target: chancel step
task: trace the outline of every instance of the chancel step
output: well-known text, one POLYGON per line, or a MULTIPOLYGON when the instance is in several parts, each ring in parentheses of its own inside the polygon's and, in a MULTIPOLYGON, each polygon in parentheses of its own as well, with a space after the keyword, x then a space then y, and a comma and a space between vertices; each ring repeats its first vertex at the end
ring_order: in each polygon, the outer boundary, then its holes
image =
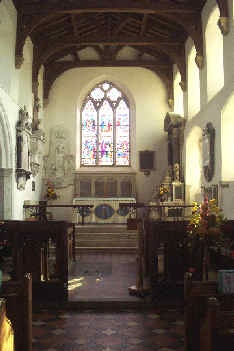
POLYGON ((104 225, 92 225, 76 226, 76 249, 81 250, 88 249, 105 249, 109 250, 114 249, 137 249, 137 231, 127 230, 126 225, 104 225))

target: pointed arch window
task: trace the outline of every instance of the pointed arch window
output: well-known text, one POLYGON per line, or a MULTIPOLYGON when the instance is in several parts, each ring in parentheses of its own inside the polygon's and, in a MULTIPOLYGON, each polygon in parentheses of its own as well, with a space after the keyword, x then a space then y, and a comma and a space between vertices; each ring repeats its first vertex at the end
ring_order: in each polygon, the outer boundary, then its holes
POLYGON ((112 83, 105 81, 106 82, 99 83, 88 95, 85 99, 81 112, 81 166, 130 166, 130 110, 128 100, 124 94, 116 87, 112 83))

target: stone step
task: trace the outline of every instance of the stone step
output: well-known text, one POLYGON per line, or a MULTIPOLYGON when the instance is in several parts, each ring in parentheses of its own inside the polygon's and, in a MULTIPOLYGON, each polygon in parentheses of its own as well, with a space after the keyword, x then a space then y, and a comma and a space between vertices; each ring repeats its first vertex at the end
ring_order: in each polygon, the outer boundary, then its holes
POLYGON ((136 240, 137 238, 137 233, 90 233, 86 232, 88 233, 77 233, 75 234, 76 240, 86 239, 90 240, 94 239, 95 240, 105 240, 109 238, 115 238, 121 240, 136 240))
POLYGON ((76 232, 75 236, 76 242, 76 247, 79 249, 89 248, 92 249, 101 249, 105 248, 114 249, 114 248, 118 249, 123 248, 136 250, 138 242, 137 231, 128 231, 125 225, 120 225, 106 224, 104 225, 90 225, 76 226, 76 232))
POLYGON ((78 247, 84 247, 82 246, 91 247, 99 247, 103 246, 108 247, 136 247, 136 242, 131 241, 115 241, 109 240, 103 241, 85 240, 83 241, 78 241, 77 246, 78 247))
POLYGON ((135 230, 127 230, 127 229, 126 225, 107 224, 100 224, 98 225, 76 225, 76 232, 79 233, 91 233, 89 232, 96 233, 104 233, 102 232, 109 233, 137 233, 137 231, 135 230))
POLYGON ((95 253, 93 252, 103 253, 109 252, 107 253, 125 253, 137 254, 138 252, 138 248, 136 247, 87 247, 84 246, 80 247, 76 247, 76 253, 86 253, 90 252, 95 253))

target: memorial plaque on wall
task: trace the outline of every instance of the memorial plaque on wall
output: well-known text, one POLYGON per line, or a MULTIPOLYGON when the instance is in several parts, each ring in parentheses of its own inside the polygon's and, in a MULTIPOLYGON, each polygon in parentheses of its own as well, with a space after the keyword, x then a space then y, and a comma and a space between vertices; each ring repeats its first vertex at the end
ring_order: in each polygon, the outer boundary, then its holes
POLYGON ((154 151, 150 151, 146 150, 144 151, 139 151, 140 171, 141 170, 153 170, 154 168, 154 151))

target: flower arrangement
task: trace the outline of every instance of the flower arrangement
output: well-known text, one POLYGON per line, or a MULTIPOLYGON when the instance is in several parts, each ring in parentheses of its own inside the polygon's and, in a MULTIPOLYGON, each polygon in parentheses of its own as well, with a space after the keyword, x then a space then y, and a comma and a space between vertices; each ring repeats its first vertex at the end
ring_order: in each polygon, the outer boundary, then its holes
POLYGON ((185 243, 190 253, 191 257, 191 261, 192 267, 189 269, 190 273, 192 268, 196 272, 196 268, 192 265, 194 264, 194 259, 199 256, 199 251, 201 248, 202 256, 202 279, 208 279, 209 253, 209 248, 213 246, 217 247, 221 247, 225 241, 225 237, 223 232, 222 227, 225 221, 222 211, 217 205, 215 199, 210 200, 205 196, 203 201, 200 205, 196 202, 193 203, 192 213, 187 229, 187 238, 185 239, 185 243))
POLYGON ((47 186, 45 197, 48 200, 54 200, 58 198, 58 197, 54 188, 54 186, 50 181, 49 183, 48 181, 47 186))
POLYGON ((166 194, 167 196, 169 191, 168 189, 164 184, 160 184, 159 191, 159 197, 161 201, 164 201, 166 196, 166 194))
POLYGON ((215 199, 207 200, 209 199, 205 196, 203 202, 199 205, 197 202, 193 202, 192 214, 190 220, 187 230, 188 235, 191 237, 195 236, 201 239, 208 237, 206 236, 216 238, 221 234, 221 227, 225 220, 221 209, 217 205, 215 199))

